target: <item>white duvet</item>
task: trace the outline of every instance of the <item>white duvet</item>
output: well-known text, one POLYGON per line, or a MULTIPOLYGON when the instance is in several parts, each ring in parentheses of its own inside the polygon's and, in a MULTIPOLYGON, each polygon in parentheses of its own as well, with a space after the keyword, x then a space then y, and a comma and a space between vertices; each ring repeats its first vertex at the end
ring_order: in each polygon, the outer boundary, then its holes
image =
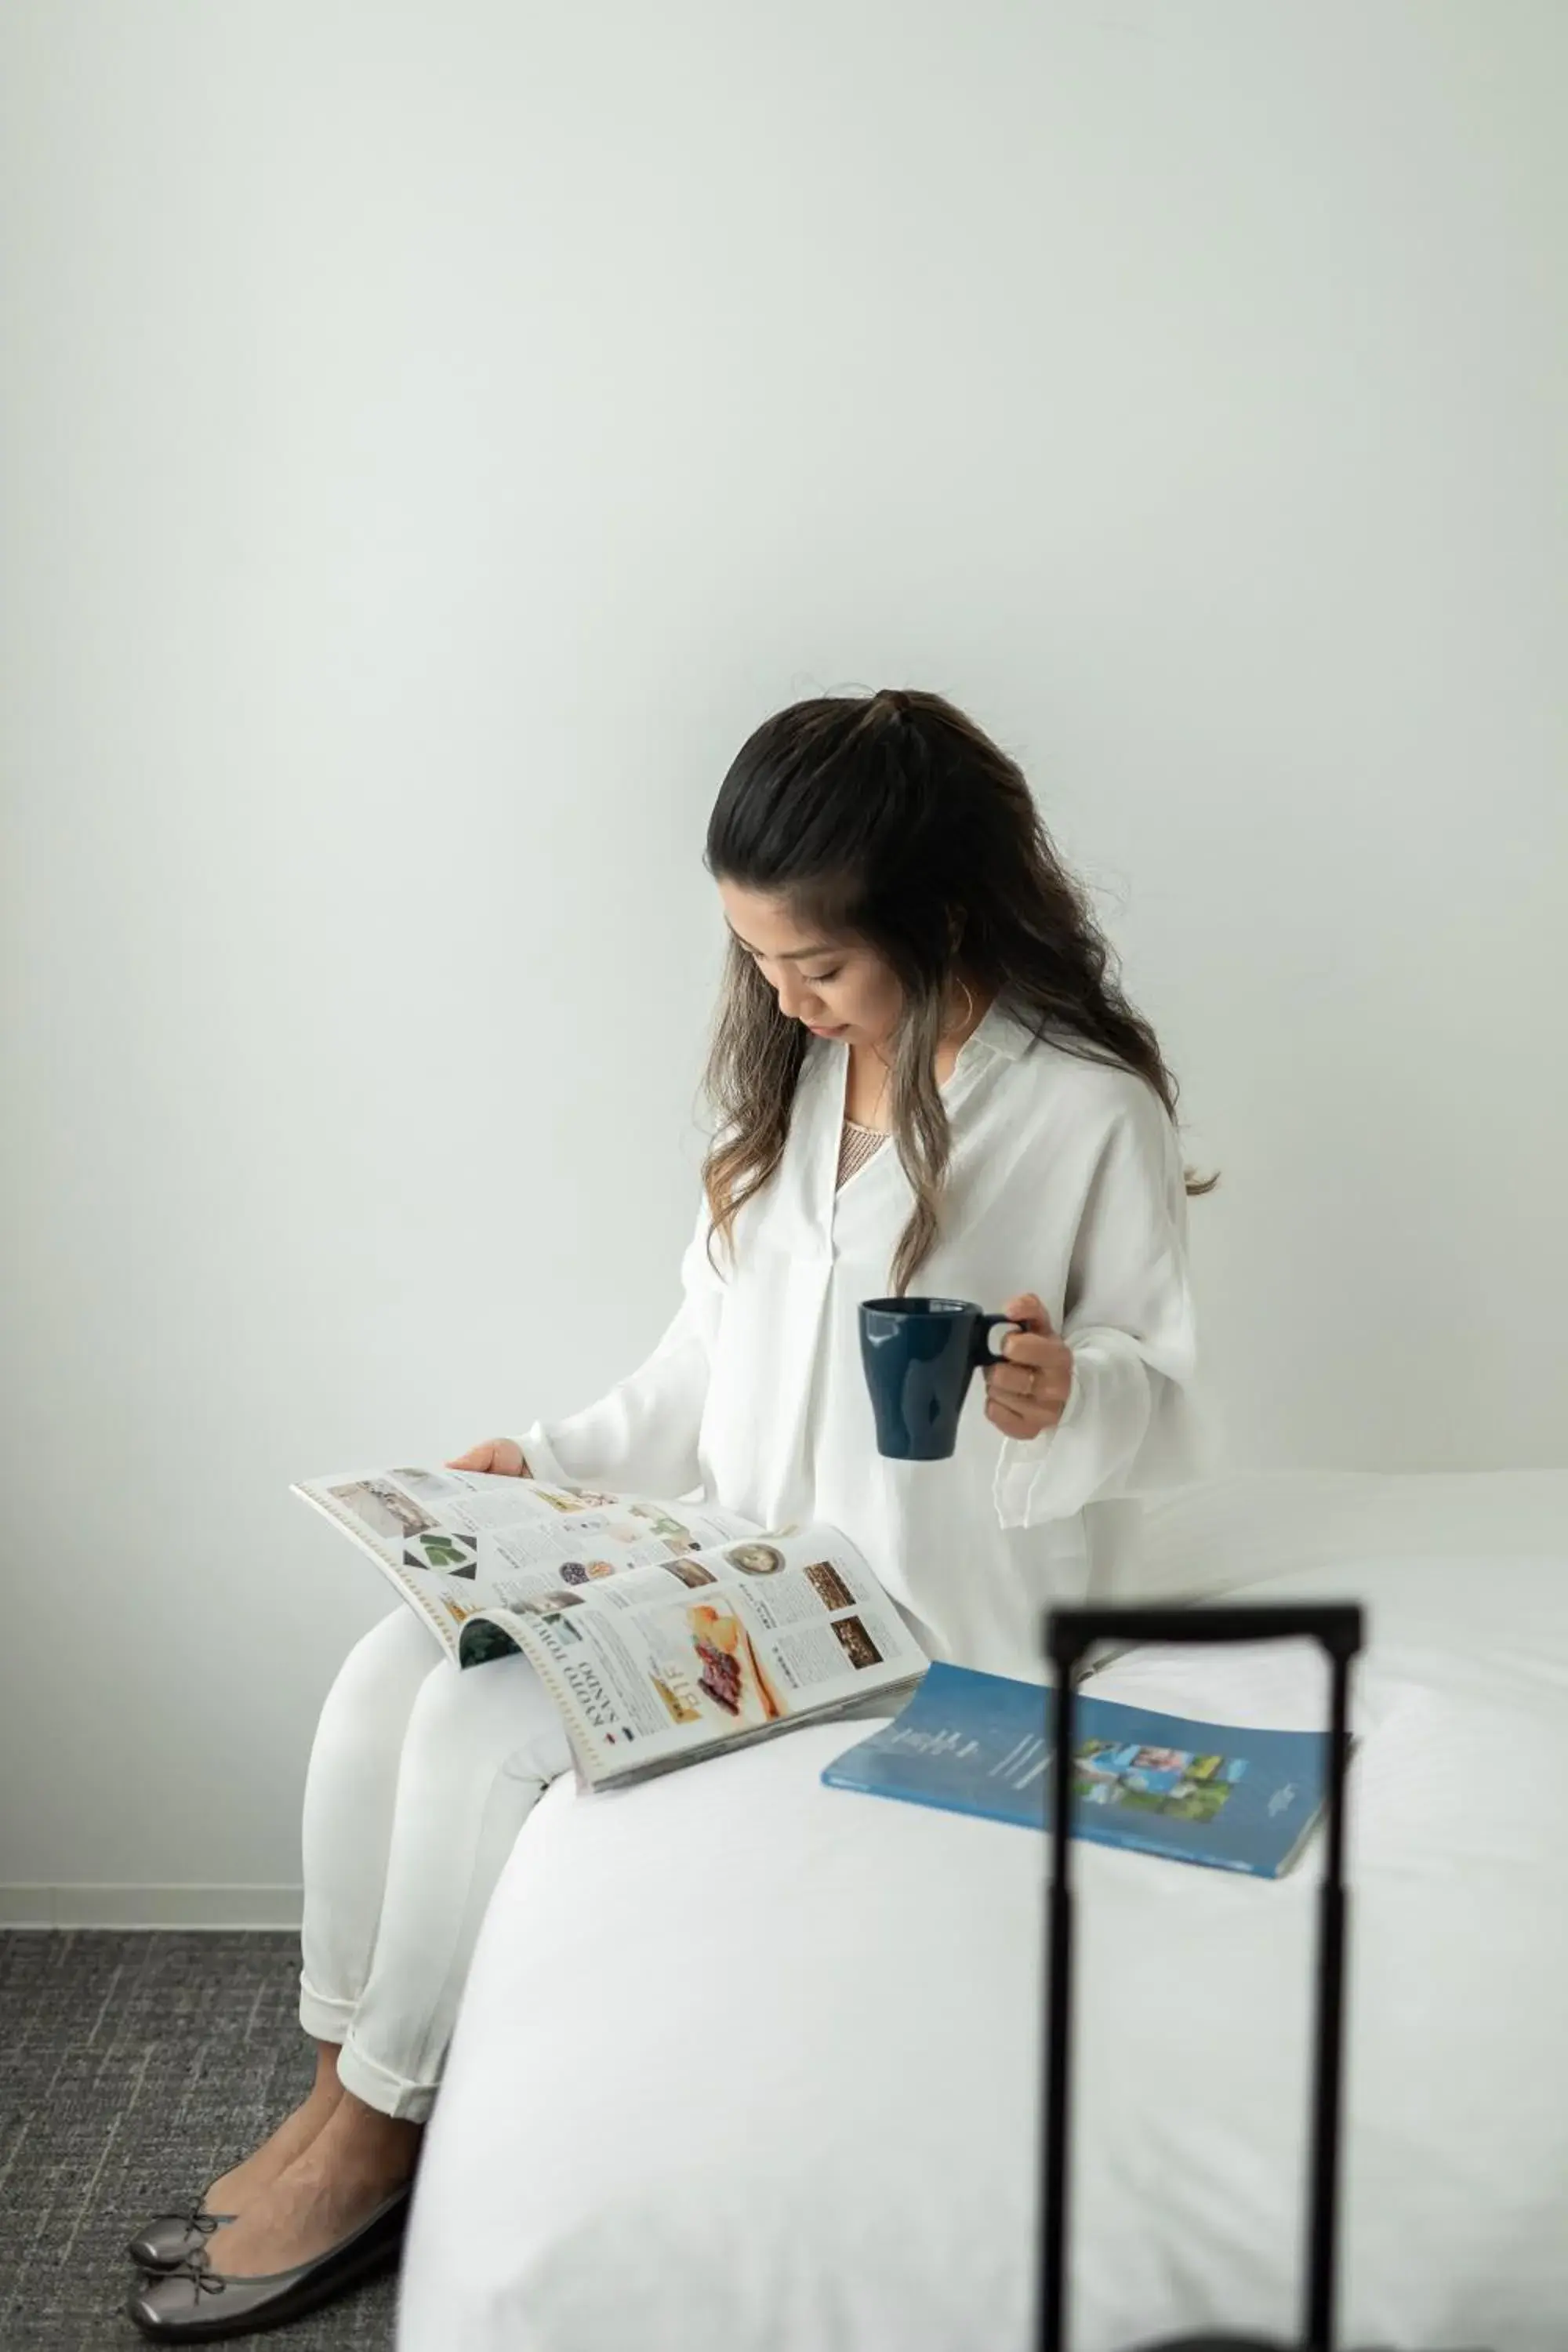
MULTIPOLYGON (((424 2161, 405 2264, 399 2352, 1026 2352, 1033 2287, 1044 1843, 1036 1833, 823 1790, 816 1774, 852 1732, 813 1729, 612 1798, 554 1789, 520 1838, 482 1933, 424 2161)), ((1341 2342, 1425 2351, 1563 2352, 1568 2346, 1568 1476, 1237 1479, 1168 1507, 1156 1524, 1144 1587, 1362 1598, 1373 1637, 1359 1676, 1341 2342)), ((1163 2333, 1207 2325, 1291 2335, 1297 2319, 1309 1993, 1317 1844, 1288 1879, 1258 1882, 1086 1846, 1077 1855, 1080 1953, 1070 2308, 1074 2352, 1122 2352, 1163 2333)), ((1321 1664, 1296 1649, 1140 1653, 1105 1669, 1096 1691, 1195 1716, 1298 1727, 1322 1721, 1321 1664)))

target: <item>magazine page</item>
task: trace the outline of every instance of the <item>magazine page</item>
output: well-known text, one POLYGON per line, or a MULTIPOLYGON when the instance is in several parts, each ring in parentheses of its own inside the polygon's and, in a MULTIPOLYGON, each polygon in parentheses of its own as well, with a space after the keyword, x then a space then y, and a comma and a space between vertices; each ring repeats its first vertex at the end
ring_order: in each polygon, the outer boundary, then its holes
POLYGON ((520 1605, 484 1608, 460 1635, 460 1654, 466 1663, 515 1643, 531 1657, 560 1706, 584 1776, 590 1784, 631 1780, 800 1719, 851 1706, 873 1692, 906 1688, 926 1670, 925 1655, 852 1545, 832 1530, 760 1536, 645 1565, 603 1583, 535 1592, 520 1605))
POLYGON ((454 1658, 458 1657, 458 1630, 481 1608, 525 1606, 543 1592, 584 1587, 627 1572, 723 1547, 756 1533, 752 1523, 734 1513, 488 1474, 406 1466, 329 1475, 299 1483, 290 1490, 324 1514, 365 1549, 454 1658))

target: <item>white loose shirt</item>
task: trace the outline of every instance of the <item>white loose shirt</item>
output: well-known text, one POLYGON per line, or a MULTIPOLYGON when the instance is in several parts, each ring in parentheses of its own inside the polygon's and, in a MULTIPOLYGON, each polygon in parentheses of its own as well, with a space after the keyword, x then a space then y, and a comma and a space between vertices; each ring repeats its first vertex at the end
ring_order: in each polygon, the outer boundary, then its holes
POLYGON ((889 1293, 891 1257, 913 1204, 910 1187, 891 1145, 837 1186, 849 1053, 844 1045, 815 1040, 802 1067, 785 1152, 773 1181, 739 1213, 733 1257, 710 1240, 705 1208, 684 1262, 685 1303, 652 1356, 599 1402, 570 1418, 537 1424, 518 1439, 534 1475, 676 1498, 697 1491, 769 1527, 829 1521, 853 1539, 931 1655, 1004 1674, 1041 1679, 1044 1609, 1100 1592, 1136 1541, 1143 1492, 1195 1476, 1202 1466, 1183 1165, 1173 1124, 1144 1079, 1041 1043, 1012 1014, 994 1005, 963 1048, 942 1094, 953 1139, 939 1242, 910 1284, 913 1294, 968 1298, 994 1312, 1021 1292, 1037 1293, 1074 1356, 1070 1398, 1058 1426, 1030 1441, 1005 1440, 985 1417, 980 1374, 965 1402, 954 1456, 930 1464, 879 1456, 860 1359, 857 1307, 889 1293))

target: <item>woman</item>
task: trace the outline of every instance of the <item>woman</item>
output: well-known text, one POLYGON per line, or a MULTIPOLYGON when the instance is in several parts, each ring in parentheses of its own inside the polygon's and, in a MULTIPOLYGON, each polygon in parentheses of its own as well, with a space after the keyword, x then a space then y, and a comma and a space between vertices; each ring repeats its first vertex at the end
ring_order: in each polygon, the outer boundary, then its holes
MULTIPOLYGON (((1084 896, 1054 855, 1019 771, 969 719, 936 695, 888 692, 803 701, 766 722, 741 750, 714 806, 706 849, 731 938, 709 1080, 719 1118, 679 1315, 647 1363, 588 1412, 477 1445, 451 1466, 676 1498, 699 1488, 765 1526, 825 1519, 858 1544, 931 1654, 1009 1675, 1037 1675, 1042 1609, 1113 1570, 1135 1536, 1142 1491, 1192 1475, 1194 1344, 1184 1234, 1186 1181, 1174 1129, 1175 1088, 1152 1030, 1122 996, 1084 896), (1001 1307, 1018 1326, 945 1464, 895 1463, 877 1454, 858 1355, 858 1303, 917 1286, 1001 1307)), ((389 2256, 481 1914, 522 1819, 570 1756, 552 1708, 520 1656, 462 1675, 431 1655, 425 1629, 401 1609, 356 1645, 324 1705, 305 1797, 301 2020, 318 2048, 315 2087, 264 2146, 132 2247, 142 2263, 177 2265, 132 2297, 132 2315, 162 2339, 277 2325, 389 2256)))

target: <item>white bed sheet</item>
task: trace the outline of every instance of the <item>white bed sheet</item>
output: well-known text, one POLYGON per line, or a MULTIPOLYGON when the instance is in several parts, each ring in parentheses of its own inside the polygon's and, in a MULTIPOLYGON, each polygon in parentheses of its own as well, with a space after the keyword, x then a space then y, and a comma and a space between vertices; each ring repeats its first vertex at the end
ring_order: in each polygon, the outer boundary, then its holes
MULTIPOLYGON (((426 2152, 405 2263, 399 2352, 1022 2352, 1030 2338, 1045 1843, 1033 1833, 824 1790, 816 1775, 848 1735, 829 1727, 789 1738, 609 1799, 555 1789, 526 1828, 490 1906, 426 2152)), ((1150 1574, 1162 1590, 1233 1588, 1248 1559, 1275 1570, 1258 1596, 1361 1597, 1372 1612, 1372 1648, 1360 1679, 1341 2341, 1348 2345, 1562 2352, 1568 2342, 1568 1475, 1521 1481, 1363 1480, 1338 1478, 1233 1482, 1229 1518, 1211 1494, 1165 1507, 1150 1574), (1468 1489, 1435 1513, 1434 1485, 1468 1489), (1183 1555, 1182 1510, 1203 1555, 1183 1555)), ((1316 1848, 1278 1885, 1080 1847, 1072 2339, 1076 2352, 1121 2352, 1163 2333, 1207 2325, 1290 2333, 1296 2312, 1316 1848)), ((1105 1670, 1104 1694, 1234 1721, 1321 1722, 1321 1667, 1297 1650, 1140 1653, 1105 1670)))

